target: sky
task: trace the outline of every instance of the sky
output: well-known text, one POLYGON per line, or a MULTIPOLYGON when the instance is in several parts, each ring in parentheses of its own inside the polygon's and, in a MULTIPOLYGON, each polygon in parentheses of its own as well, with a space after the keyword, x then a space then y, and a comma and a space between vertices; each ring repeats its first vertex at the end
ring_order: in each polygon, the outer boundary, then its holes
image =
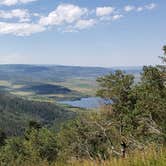
POLYGON ((63 65, 86 66, 99 66, 103 67, 124 66, 131 66, 154 65, 160 63, 158 56, 162 56, 162 46, 166 44, 166 0, 0 0, 0 64, 50 64, 63 65))

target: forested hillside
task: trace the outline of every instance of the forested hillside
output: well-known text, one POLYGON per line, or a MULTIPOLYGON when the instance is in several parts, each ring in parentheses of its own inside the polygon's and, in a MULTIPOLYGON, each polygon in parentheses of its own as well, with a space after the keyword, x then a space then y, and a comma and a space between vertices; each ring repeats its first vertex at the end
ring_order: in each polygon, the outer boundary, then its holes
POLYGON ((0 128, 2 128, 7 134, 8 135, 20 135, 25 129, 28 125, 29 121, 33 120, 39 122, 44 125, 52 126, 65 121, 74 117, 75 115, 73 112, 65 110, 65 109, 55 104, 53 104, 45 102, 37 102, 25 100, 16 96, 4 93, 0 93, 0 128))

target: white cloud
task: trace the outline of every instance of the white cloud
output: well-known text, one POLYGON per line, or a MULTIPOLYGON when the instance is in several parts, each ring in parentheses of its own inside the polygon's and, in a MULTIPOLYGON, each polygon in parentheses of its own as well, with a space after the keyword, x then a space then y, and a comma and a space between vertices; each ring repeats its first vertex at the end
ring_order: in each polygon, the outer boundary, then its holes
POLYGON ((129 12, 134 10, 136 8, 133 6, 128 5, 124 7, 124 11, 129 12))
POLYGON ((99 16, 106 16, 112 14, 114 12, 115 8, 111 7, 97 7, 96 10, 96 15, 99 16))
POLYGON ((124 17, 122 14, 117 14, 110 16, 106 16, 100 17, 100 19, 98 20, 103 21, 107 21, 107 22, 111 21, 115 21, 120 19, 124 17))
POLYGON ((136 11, 140 12, 146 10, 151 10, 155 8, 156 8, 157 5, 154 3, 150 3, 152 4, 148 4, 144 6, 138 6, 140 7, 132 6, 128 5, 124 7, 124 11, 128 12, 132 11, 136 11))
POLYGON ((145 8, 149 10, 151 10, 155 8, 156 8, 157 5, 154 3, 152 3, 145 6, 145 8))
POLYGON ((40 17, 40 14, 38 13, 33 13, 32 15, 35 17, 40 17))
POLYGON ((85 8, 81 8, 78 6, 77 6, 70 4, 62 4, 60 5, 46 17, 41 17, 41 19, 39 21, 40 24, 43 25, 60 25, 64 23, 72 23, 80 19, 81 17, 82 16, 88 12, 89 11, 85 8))
POLYGON ((117 20, 123 18, 124 16, 120 14, 117 14, 112 16, 112 20, 117 20))
POLYGON ((143 11, 144 9, 144 7, 138 7, 136 10, 139 12, 143 11))
POLYGON ((20 3, 24 4, 35 1, 38 1, 36 0, 0 0, 0 4, 3 5, 10 6, 18 4, 22 4, 20 3))
POLYGON ((8 11, 0 10, 0 18, 6 19, 10 19, 17 18, 19 19, 19 22, 25 22, 30 21, 30 15, 28 10, 24 9, 13 9, 15 10, 8 11))
MULTIPOLYGON (((11 34, 19 36, 27 36, 36 33, 51 29, 54 25, 55 26, 57 30, 64 31, 72 32, 90 28, 97 24, 101 23, 102 22, 109 22, 114 21, 120 19, 125 16, 126 12, 134 11, 136 12, 140 12, 146 10, 151 10, 155 8, 156 4, 153 3, 142 6, 132 6, 128 5, 122 8, 123 9, 118 9, 110 6, 104 7, 100 7, 94 8, 90 10, 86 8, 82 8, 82 7, 71 4, 62 4, 58 5, 55 9, 47 15, 45 16, 41 16, 41 14, 37 13, 31 13, 26 9, 1 10, 0 11, 0 34, 11 34)), ((37 0, 0 0, 0 4, 4 3, 4 2, 9 5, 11 5, 19 3, 26 3, 31 2, 37 0)))
POLYGON ((46 28, 40 25, 31 23, 14 23, 0 22, 0 34, 11 34, 19 36, 28 36, 34 33, 41 32, 45 31, 46 29, 46 28))
POLYGON ((92 27, 96 24, 97 24, 97 21, 94 19, 80 19, 82 20, 78 20, 74 25, 68 25, 65 29, 61 30, 63 29, 59 29, 60 31, 67 32, 77 32, 81 30, 88 29, 92 27))
POLYGON ((96 23, 97 22, 93 19, 88 19, 90 20, 78 20, 78 21, 75 26, 75 28, 80 30, 89 28, 93 27, 96 23))

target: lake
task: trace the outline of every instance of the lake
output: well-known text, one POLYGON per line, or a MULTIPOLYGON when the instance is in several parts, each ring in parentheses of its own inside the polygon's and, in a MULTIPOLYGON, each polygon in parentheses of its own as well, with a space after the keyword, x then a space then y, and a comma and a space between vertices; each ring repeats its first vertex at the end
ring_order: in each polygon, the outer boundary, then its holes
POLYGON ((99 108, 101 105, 106 104, 111 104, 111 101, 103 99, 99 97, 88 97, 86 98, 81 98, 80 100, 70 101, 62 101, 59 103, 70 105, 70 106, 82 108, 89 109, 99 108))

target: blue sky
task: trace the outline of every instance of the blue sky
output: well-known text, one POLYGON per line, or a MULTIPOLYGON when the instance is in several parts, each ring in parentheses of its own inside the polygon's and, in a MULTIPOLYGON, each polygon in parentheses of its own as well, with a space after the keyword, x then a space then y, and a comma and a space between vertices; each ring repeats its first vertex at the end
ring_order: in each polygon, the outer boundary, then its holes
POLYGON ((117 66, 138 66, 143 65, 156 64, 160 62, 158 56, 162 55, 162 47, 166 42, 166 20, 166 0, 81 0, 0 0, 0 64, 52 64, 90 66, 102 66, 106 67, 117 66))

